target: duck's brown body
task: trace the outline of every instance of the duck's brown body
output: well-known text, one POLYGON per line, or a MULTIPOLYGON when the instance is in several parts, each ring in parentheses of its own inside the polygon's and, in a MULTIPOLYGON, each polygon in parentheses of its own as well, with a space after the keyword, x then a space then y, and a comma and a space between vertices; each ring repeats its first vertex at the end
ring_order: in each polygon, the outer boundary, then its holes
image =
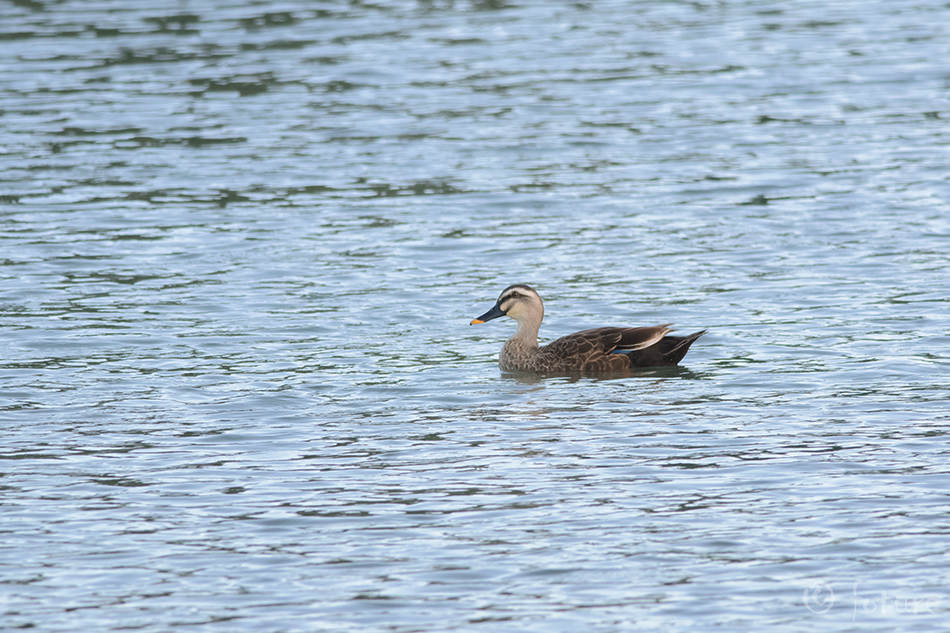
POLYGON ((522 345, 514 337, 506 343, 499 358, 499 366, 504 371, 542 373, 599 373, 620 372, 635 368, 677 365, 687 352, 691 344, 705 332, 703 331, 686 336, 661 336, 658 341, 645 348, 628 351, 616 351, 619 345, 628 340, 652 336, 652 331, 661 330, 670 331, 664 326, 638 328, 620 328, 610 327, 587 330, 562 337, 545 346, 531 348, 522 345))
POLYGON ((622 372, 636 368, 676 365, 684 357, 692 343, 706 332, 702 331, 685 336, 670 336, 669 324, 650 327, 623 328, 619 327, 606 327, 582 331, 560 338, 545 346, 538 347, 537 336, 543 316, 543 304, 538 293, 528 286, 520 284, 505 289, 492 309, 471 323, 479 323, 506 315, 518 321, 518 331, 505 343, 499 358, 499 366, 503 371, 545 374, 592 373, 607 373, 622 372))

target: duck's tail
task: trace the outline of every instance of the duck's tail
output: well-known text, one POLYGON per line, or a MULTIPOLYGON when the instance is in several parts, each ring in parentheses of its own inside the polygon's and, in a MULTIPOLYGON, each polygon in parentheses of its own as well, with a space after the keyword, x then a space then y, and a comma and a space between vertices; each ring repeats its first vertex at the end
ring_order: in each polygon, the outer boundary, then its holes
POLYGON ((706 329, 682 337, 676 336, 666 336, 659 345, 664 346, 669 345, 668 349, 664 349, 662 353, 670 365, 676 365, 683 359, 693 342, 706 333, 706 329))
POLYGON ((631 365, 635 367, 676 366, 685 356, 693 342, 706 333, 706 329, 686 336, 677 336, 667 335, 654 345, 645 349, 628 353, 631 365))

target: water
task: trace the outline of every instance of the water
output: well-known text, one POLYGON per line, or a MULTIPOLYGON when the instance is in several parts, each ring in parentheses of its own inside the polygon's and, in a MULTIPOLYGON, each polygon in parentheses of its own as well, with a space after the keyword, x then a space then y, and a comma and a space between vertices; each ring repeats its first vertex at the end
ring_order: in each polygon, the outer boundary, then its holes
POLYGON ((51 631, 579 631, 944 630, 949 612, 950 470, 948 126, 949 9, 945 2, 437 2, 16 3, 0 8, 0 230, 1 418, 0 628, 51 631), (521 379, 500 374, 495 362, 511 321, 468 327, 505 285, 531 282, 547 300, 543 339, 598 325, 677 323, 681 333, 709 328, 680 367, 615 380, 521 379))

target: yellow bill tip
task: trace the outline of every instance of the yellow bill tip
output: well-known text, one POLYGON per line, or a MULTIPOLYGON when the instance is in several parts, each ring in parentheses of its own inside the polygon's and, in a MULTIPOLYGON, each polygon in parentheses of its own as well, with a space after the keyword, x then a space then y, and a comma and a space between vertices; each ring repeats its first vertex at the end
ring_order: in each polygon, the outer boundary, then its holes
POLYGON ((475 324, 480 324, 485 322, 476 318, 477 319, 473 319, 470 323, 470 325, 475 324))

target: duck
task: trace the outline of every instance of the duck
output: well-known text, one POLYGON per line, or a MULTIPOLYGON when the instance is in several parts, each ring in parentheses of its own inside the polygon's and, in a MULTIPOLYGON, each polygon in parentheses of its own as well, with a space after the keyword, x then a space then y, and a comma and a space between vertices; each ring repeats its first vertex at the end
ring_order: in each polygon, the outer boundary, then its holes
POLYGON ((471 321, 470 325, 480 324, 505 316, 517 321, 517 331, 504 345, 499 356, 499 367, 504 372, 543 374, 589 374, 626 372, 632 369, 677 365, 684 357, 693 343, 707 331, 703 330, 684 336, 671 336, 671 324, 642 327, 604 327, 586 330, 567 335, 543 346, 538 346, 538 335, 544 312, 543 300, 535 289, 525 284, 515 284, 504 289, 493 307, 483 314, 471 321))

